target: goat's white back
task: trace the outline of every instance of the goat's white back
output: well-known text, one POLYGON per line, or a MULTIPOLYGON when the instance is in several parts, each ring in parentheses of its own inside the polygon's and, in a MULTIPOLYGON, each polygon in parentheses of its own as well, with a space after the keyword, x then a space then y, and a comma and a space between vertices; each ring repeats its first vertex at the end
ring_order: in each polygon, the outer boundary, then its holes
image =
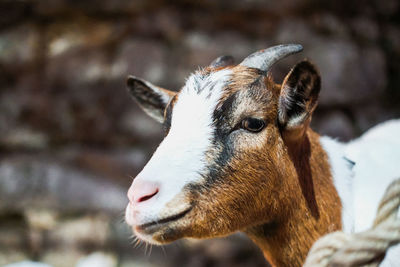
MULTIPOLYGON (((347 144, 341 144, 328 137, 321 137, 321 142, 329 155, 335 186, 342 201, 343 209, 342 213, 344 230, 346 232, 359 232, 367 229, 371 227, 373 223, 379 203, 384 194, 387 187, 392 181, 400 177, 400 120, 391 120, 378 125, 368 131, 359 138, 352 141, 347 144), (351 160, 356 164, 352 167, 345 163, 345 159, 351 160)), ((400 244, 389 250, 380 266, 399 266, 400 262, 400 244)))

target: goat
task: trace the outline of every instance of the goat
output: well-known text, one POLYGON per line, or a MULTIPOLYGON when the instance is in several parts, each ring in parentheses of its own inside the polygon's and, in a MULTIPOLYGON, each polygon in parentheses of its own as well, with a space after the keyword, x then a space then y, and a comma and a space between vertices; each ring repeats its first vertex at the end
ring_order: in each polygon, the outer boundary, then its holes
POLYGON ((360 231, 372 224, 377 205, 387 185, 395 178, 400 176, 400 121, 390 121, 374 128, 355 141, 345 144, 328 137, 321 137, 309 127, 312 114, 316 107, 321 83, 319 74, 315 66, 307 60, 301 61, 292 68, 281 85, 274 83, 269 71, 273 64, 284 57, 302 51, 302 45, 278 45, 252 54, 236 65, 226 56, 213 61, 211 65, 192 74, 179 92, 170 91, 133 76, 128 77, 127 84, 132 96, 147 113, 162 124, 165 131, 165 137, 148 163, 134 180, 128 192, 129 203, 126 209, 125 219, 139 239, 154 244, 165 244, 181 238, 209 238, 229 235, 237 231, 243 231, 261 248, 266 259, 274 266, 299 266, 303 263, 311 245, 324 234, 341 229, 347 232, 360 231))

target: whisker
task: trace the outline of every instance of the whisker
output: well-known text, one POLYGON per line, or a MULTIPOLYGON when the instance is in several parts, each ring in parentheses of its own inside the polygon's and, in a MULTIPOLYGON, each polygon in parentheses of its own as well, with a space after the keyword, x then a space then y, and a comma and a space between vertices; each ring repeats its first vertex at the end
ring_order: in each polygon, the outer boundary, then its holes
MULTIPOLYGON (((164 246, 160 246, 163 252, 164 257, 166 258, 167 254, 166 256, 166 250, 164 246)), ((164 242, 165 240, 163 236, 162 235, 161 238, 164 242)))
POLYGON ((135 236, 132 236, 128 238, 131 239, 130 242, 131 246, 132 245, 139 239, 135 236))
POLYGON ((120 211, 119 213, 120 214, 116 216, 119 218, 119 223, 125 223, 125 209, 124 211, 120 211))
POLYGON ((138 249, 139 248, 141 244, 141 240, 138 238, 137 238, 134 245, 135 246, 133 247, 138 249))
POLYGON ((148 245, 149 245, 146 241, 145 246, 145 255, 147 258, 148 245))
POLYGON ((150 244, 149 254, 148 257, 152 256, 151 255, 152 250, 153 246, 154 245, 150 244))

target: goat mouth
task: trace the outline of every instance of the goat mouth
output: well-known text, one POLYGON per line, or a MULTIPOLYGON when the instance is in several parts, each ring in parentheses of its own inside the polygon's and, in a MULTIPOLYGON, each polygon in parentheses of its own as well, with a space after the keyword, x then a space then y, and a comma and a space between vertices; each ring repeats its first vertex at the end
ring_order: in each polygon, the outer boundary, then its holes
POLYGON ((136 230, 140 231, 144 231, 148 233, 154 232, 159 228, 165 225, 166 224, 180 220, 182 218, 193 209, 190 207, 185 210, 181 212, 174 215, 168 216, 168 217, 157 220, 152 221, 148 223, 143 224, 136 226, 136 230))

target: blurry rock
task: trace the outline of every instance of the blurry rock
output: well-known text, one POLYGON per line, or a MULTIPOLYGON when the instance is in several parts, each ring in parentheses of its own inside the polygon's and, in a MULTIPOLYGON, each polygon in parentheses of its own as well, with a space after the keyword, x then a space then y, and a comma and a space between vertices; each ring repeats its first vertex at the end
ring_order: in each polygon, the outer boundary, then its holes
POLYGON ((20 122, 19 121, 19 117, 23 108, 19 97, 15 93, 10 90, 7 90, 3 88, 3 92, 0 92, 0 141, 3 138, 19 126, 20 122))
POLYGON ((212 6, 216 8, 220 8, 238 10, 248 9, 253 10, 261 10, 265 12, 280 14, 285 14, 290 13, 294 11, 299 7, 303 5, 303 1, 297 1, 283 0, 278 2, 274 1, 270 1, 266 2, 262 0, 233 0, 216 1, 208 0, 204 1, 208 6, 212 6))
POLYGON ((54 228, 56 224, 56 217, 57 217, 56 213, 49 210, 44 210, 26 209, 24 213, 28 224, 30 228, 38 229, 43 230, 49 230, 54 228))
POLYGON ((187 33, 181 43, 184 48, 175 50, 169 60, 171 66, 175 66, 168 69, 169 77, 174 77, 174 88, 169 89, 179 89, 183 86, 186 79, 189 75, 200 68, 208 66, 215 58, 224 55, 230 55, 234 57, 237 64, 251 51, 258 49, 257 44, 236 31, 221 31, 213 34, 202 31, 192 31, 187 33))
POLYGON ((51 57, 57 56, 73 48, 83 44, 84 40, 83 40, 81 35, 79 35, 76 32, 72 33, 68 33, 61 36, 51 41, 50 40, 48 54, 51 57))
POLYGON ((78 248, 65 248, 61 249, 53 248, 49 248, 41 257, 41 261, 51 265, 51 266, 58 267, 71 267, 75 266, 79 259, 83 257, 87 254, 82 251, 78 250, 78 248))
POLYGON ((303 44, 304 48, 304 55, 317 65, 322 77, 322 88, 319 100, 320 105, 325 105, 329 106, 341 104, 352 105, 360 103, 364 100, 373 98, 384 92, 387 82, 386 64, 383 52, 378 47, 369 47, 361 48, 357 47, 355 43, 348 39, 334 37, 321 37, 302 21, 286 21, 279 27, 277 39, 282 43, 294 42, 303 44))
MULTIPOLYGON (((345 38, 349 36, 349 27, 337 16, 331 13, 327 13, 319 12, 315 14, 313 14, 312 20, 312 24, 310 25, 314 25, 318 32, 323 32, 326 36, 327 34, 345 38)), ((322 34, 317 34, 320 35, 322 34)))
POLYGON ((109 1, 105 0, 89 0, 83 1, 71 2, 67 0, 55 0, 50 3, 46 3, 38 2, 37 7, 39 15, 56 15, 66 10, 71 9, 77 11, 83 12, 104 13, 122 13, 139 10, 145 8, 149 5, 149 2, 145 0, 139 0, 131 1, 127 2, 122 0, 109 1))
POLYGON ((64 247, 69 247, 71 248, 79 246, 80 244, 93 245, 99 247, 103 246, 110 237, 109 226, 110 222, 108 217, 100 215, 89 215, 79 218, 64 219, 63 221, 59 221, 56 228, 52 232, 48 233, 48 240, 54 244, 58 244, 64 247))
POLYGON ((10 249, 2 248, 0 251, 0 266, 6 266, 7 264, 11 264, 27 260, 28 256, 24 252, 18 251, 13 248, 14 249, 10 249))
POLYGON ((394 15, 399 12, 400 8, 400 4, 399 1, 395 0, 386 0, 384 1, 374 0, 374 6, 380 14, 384 15, 385 16, 389 16, 394 15))
MULTIPOLYGON (((26 242, 26 235, 28 231, 28 226, 24 218, 21 213, 12 213, 14 212, 6 213, 0 213, 0 248, 7 248, 7 250, 10 250, 14 253, 9 254, 15 256, 16 252, 21 252, 25 250, 26 242)), ((4 264, 9 263, 17 259, 8 257, 9 261, 5 261, 6 256, 1 253, 2 250, 0 249, 0 267, 4 264)), ((21 260, 25 258, 18 258, 21 260)))
MULTIPOLYGON (((26 243, 26 229, 18 227, 15 227, 7 225, 1 225, 0 234, 0 246, 2 247, 6 247, 10 249, 15 250, 18 248, 22 248, 26 243)), ((4 264, 4 260, 3 262, 2 260, 2 256, 0 252, 0 264, 2 267, 1 262, 4 264)))
MULTIPOLYGON (((133 108, 127 111, 120 119, 121 124, 120 127, 127 132, 133 135, 133 136, 137 136, 143 139, 154 140, 160 140, 163 134, 162 125, 156 121, 146 114, 136 106, 136 108, 133 108)), ((137 105, 135 102, 133 105, 137 105)))
MULTIPOLYGON (((265 258, 263 256, 260 250, 256 247, 254 243, 247 238, 244 234, 239 233, 225 238, 217 238, 209 240, 202 240, 188 239, 183 241, 189 251, 187 255, 192 255, 186 259, 181 256, 179 265, 186 266, 207 266, 211 265, 216 266, 230 266, 234 267, 245 266, 266 266, 265 258)), ((175 256, 179 258, 179 254, 175 256)))
POLYGON ((33 254, 31 255, 40 255, 44 250, 45 239, 44 236, 43 231, 42 231, 38 229, 29 229, 27 236, 27 247, 29 248, 29 252, 33 254))
POLYGON ((113 214, 117 214, 125 209, 126 201, 126 189, 118 186, 109 181, 103 179, 99 179, 81 171, 75 170, 51 161, 49 158, 37 159, 27 157, 25 158, 11 158, 1 161, 0 166, 0 210, 21 210, 27 205, 34 208, 42 208, 57 209, 63 211, 75 211, 79 210, 84 211, 102 211, 113 214))
POLYGON ((102 252, 95 252, 91 254, 80 259, 76 265, 76 267, 116 267, 117 265, 117 260, 115 256, 110 254, 106 254, 102 252))
POLYGON ((395 51, 398 54, 396 55, 400 55, 400 27, 397 27, 392 25, 388 25, 385 32, 385 36, 388 40, 389 41, 390 49, 395 51))
POLYGON ((106 80, 110 79, 110 67, 107 61, 106 55, 102 51, 95 49, 86 49, 82 50, 77 50, 54 57, 49 60, 46 70, 46 76, 50 85, 56 85, 65 83, 65 86, 75 89, 80 89, 81 86, 94 83, 100 80, 106 80))
POLYGON ((100 49, 114 38, 118 37, 123 28, 117 23, 113 24, 105 22, 95 21, 89 18, 79 18, 78 20, 72 23, 68 21, 63 21, 51 24, 47 29, 48 39, 48 56, 51 58, 62 54, 72 50, 85 49, 92 49, 96 50, 100 49))
POLYGON ((110 57, 106 54, 110 52, 113 42, 119 41, 123 33, 125 28, 118 23, 113 24, 111 23, 97 21, 87 18, 80 18, 75 22, 60 22, 52 24, 48 27, 48 42, 46 75, 50 86, 58 86, 65 81, 67 87, 75 88, 87 84, 92 84, 100 81, 116 79, 120 79, 122 73, 120 72, 121 66, 112 64, 110 57))
POLYGON ((29 149, 42 149, 46 147, 48 143, 48 137, 44 133, 36 132, 30 129, 15 128, 13 129, 8 129, 8 132, 5 133, 5 135, 0 134, 0 146, 5 147, 9 149, 16 149, 20 148, 29 149))
POLYGON ((128 39, 121 43, 113 64, 119 66, 120 72, 124 74, 123 79, 130 74, 146 79, 156 84, 159 83, 166 78, 165 71, 168 66, 166 64, 166 54, 168 51, 166 47, 162 43, 153 41, 148 39, 138 38, 134 39, 128 39))
POLYGON ((177 9, 171 6, 162 9, 158 9, 153 12, 148 12, 139 14, 135 17, 136 19, 133 24, 133 27, 138 31, 142 33, 146 33, 150 35, 158 35, 162 36, 166 39, 171 42, 178 41, 184 33, 183 30, 183 18, 177 9))
POLYGON ((165 267, 165 265, 149 263, 150 262, 136 260, 132 259, 128 260, 125 260, 121 262, 120 267, 165 267))
POLYGON ((312 128, 316 130, 319 134, 324 135, 331 136, 329 137, 337 138, 341 141, 347 141, 355 137, 355 132, 353 124, 349 118, 347 117, 345 113, 338 111, 333 111, 335 112, 330 112, 326 114, 320 114, 314 117, 312 123, 312 128))
POLYGON ((39 36, 34 26, 30 24, 23 24, 18 27, 12 28, 8 31, 0 33, 0 63, 7 64, 13 66, 23 64, 27 64, 35 58, 35 50, 37 46, 39 36))
POLYGON ((20 262, 7 265, 3 266, 4 267, 53 267, 49 265, 44 263, 29 261, 22 261, 24 262, 20 262))
POLYGON ((276 36, 275 37, 278 43, 299 43, 304 45, 307 44, 312 43, 320 38, 313 30, 313 28, 304 21, 299 18, 292 18, 285 20, 281 21, 275 31, 276 36))
POLYGON ((373 126, 381 122, 392 119, 400 117, 400 111, 396 112, 386 108, 379 104, 371 104, 367 106, 361 106, 354 109, 354 114, 357 119, 356 124, 361 134, 373 126))
POLYGON ((352 23, 352 27, 354 31, 357 35, 365 40, 372 41, 376 41, 379 36, 379 28, 378 26, 372 18, 364 17, 357 17, 353 19, 352 23))
POLYGON ((188 56, 184 58, 184 62, 189 69, 193 71, 195 67, 199 66, 203 67, 207 66, 216 58, 222 55, 230 55, 234 57, 238 63, 246 56, 248 55, 249 51, 253 51, 255 47, 254 43, 250 42, 249 39, 237 32, 223 31, 213 34, 209 34, 205 32, 195 31, 188 34, 183 41, 188 52, 188 56))
POLYGON ((129 147, 123 148, 113 151, 108 151, 89 149, 85 150, 79 149, 70 149, 62 154, 62 158, 72 165, 79 169, 83 169, 97 176, 108 180, 112 180, 113 183, 127 189, 130 185, 133 179, 143 167, 150 156, 151 151, 147 151, 140 147, 131 149, 129 147))

